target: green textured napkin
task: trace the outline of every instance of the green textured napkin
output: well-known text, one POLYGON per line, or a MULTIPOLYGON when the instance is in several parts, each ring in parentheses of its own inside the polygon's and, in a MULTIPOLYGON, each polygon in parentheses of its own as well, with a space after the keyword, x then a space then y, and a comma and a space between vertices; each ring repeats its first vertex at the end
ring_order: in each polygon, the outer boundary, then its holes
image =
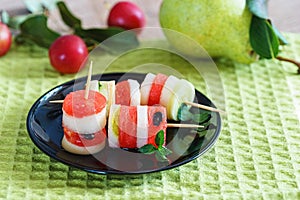
MULTIPOLYGON (((72 75, 60 75, 52 69, 49 63, 46 51, 32 47, 14 47, 8 54, 0 59, 0 193, 0 199, 130 199, 150 198, 182 199, 300 199, 300 128, 299 124, 300 114, 300 76, 288 71, 296 69, 291 64, 268 60, 263 60, 250 65, 235 64, 229 61, 217 63, 223 84, 227 116, 223 117, 223 128, 220 136, 215 146, 203 156, 187 164, 171 170, 143 175, 126 176, 114 175, 99 175, 88 173, 69 167, 54 160, 45 155, 31 142, 26 129, 26 119, 28 111, 35 100, 48 90, 59 84, 72 79, 72 75)), ((153 56, 180 71, 199 88, 205 93, 204 83, 196 79, 192 71, 187 70, 188 63, 173 58, 171 54, 162 56, 156 52, 150 51, 146 54, 115 63, 114 71, 124 71, 133 59, 141 61, 149 56, 153 56)), ((300 60, 300 35, 288 34, 287 38, 291 44, 284 48, 282 55, 300 60)), ((220 103, 223 99, 215 99, 220 103)))

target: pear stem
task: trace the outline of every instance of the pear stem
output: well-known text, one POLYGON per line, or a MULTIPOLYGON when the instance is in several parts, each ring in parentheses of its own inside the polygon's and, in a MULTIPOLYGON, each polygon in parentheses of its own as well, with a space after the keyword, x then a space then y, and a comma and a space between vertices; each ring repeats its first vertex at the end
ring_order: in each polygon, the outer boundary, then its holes
POLYGON ((282 56, 277 56, 276 59, 279 59, 277 60, 288 62, 294 64, 298 67, 297 73, 300 74, 300 62, 298 62, 294 60, 288 58, 280 57, 282 56))

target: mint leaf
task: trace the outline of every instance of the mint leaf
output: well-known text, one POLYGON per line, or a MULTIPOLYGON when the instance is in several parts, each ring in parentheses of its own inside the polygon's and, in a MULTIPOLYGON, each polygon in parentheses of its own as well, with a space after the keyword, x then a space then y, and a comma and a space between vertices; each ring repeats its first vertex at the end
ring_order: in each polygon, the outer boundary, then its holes
POLYGON ((268 20, 260 18, 254 15, 253 15, 251 24, 250 29, 250 42, 252 47, 255 52, 263 58, 271 59, 276 57, 279 51, 279 41, 272 27, 272 26, 268 20))
POLYGON ((251 13, 252 13, 258 17, 265 19, 266 19, 270 18, 268 17, 267 6, 267 0, 247 0, 246 2, 249 9, 251 13))
POLYGON ((160 162, 167 162, 168 160, 168 158, 163 154, 158 151, 156 151, 155 155, 156 159, 160 162))
POLYGON ((158 147, 158 148, 162 147, 162 146, 164 143, 164 131, 162 130, 160 130, 157 134, 155 138, 155 142, 158 147))
POLYGON ((165 147, 160 147, 162 148, 158 148, 158 150, 161 154, 166 156, 172 153, 172 151, 165 147))
POLYGON ((179 121, 187 121, 193 118, 193 114, 189 111, 189 107, 185 104, 183 102, 178 110, 177 119, 178 117, 179 121))
POLYGON ((139 147, 139 152, 146 154, 152 154, 158 149, 151 144, 147 144, 145 145, 140 148, 139 147))
POLYGON ((165 131, 161 130, 156 134, 155 142, 158 147, 157 148, 153 145, 151 144, 147 144, 139 148, 138 151, 145 154, 151 154, 155 153, 155 155, 156 159, 160 162, 169 162, 168 158, 166 156, 172 153, 172 151, 163 146, 164 142, 164 132, 165 131))
POLYGON ((211 118, 211 112, 209 111, 204 111, 193 115, 192 120, 198 124, 201 124, 206 122, 210 120, 211 118))

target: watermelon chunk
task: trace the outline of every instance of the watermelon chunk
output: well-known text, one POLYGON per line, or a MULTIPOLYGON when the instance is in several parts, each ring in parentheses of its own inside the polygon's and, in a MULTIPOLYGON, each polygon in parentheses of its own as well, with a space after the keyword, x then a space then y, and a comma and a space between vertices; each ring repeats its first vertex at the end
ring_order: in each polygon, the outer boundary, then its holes
POLYGON ((137 136, 136 138, 137 130, 137 107, 135 106, 122 106, 120 107, 119 120, 119 144, 121 148, 136 148, 137 146, 137 136))
POLYGON ((156 148, 157 146, 155 142, 155 138, 157 134, 160 130, 163 130, 164 132, 164 137, 165 139, 164 146, 166 142, 166 136, 167 120, 166 111, 165 107, 161 106, 148 106, 148 144, 153 144, 156 148))
POLYGON ((157 74, 152 84, 149 95, 148 104, 150 106, 161 103, 160 102, 160 99, 161 93, 165 83, 168 78, 169 77, 163 74, 157 74))
POLYGON ((120 82, 116 84, 115 101, 116 104, 125 105, 130 105, 130 86, 128 81, 123 81, 121 82, 120 82))
POLYGON ((94 91, 89 91, 88 99, 84 98, 85 94, 85 90, 81 90, 73 92, 72 92, 68 94, 64 100, 63 107, 63 109, 68 115, 80 118, 87 116, 88 116, 99 113, 105 108, 106 104, 106 99, 103 95, 98 92, 94 91))

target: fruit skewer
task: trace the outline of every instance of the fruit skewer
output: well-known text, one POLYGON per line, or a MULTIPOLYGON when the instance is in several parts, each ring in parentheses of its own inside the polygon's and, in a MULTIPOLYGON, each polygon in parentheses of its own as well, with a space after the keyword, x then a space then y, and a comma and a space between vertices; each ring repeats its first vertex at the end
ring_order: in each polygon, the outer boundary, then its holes
MULTIPOLYGON (((96 153, 100 151, 104 148, 106 139, 106 99, 101 93, 94 91, 90 91, 87 86, 85 90, 80 90, 69 93, 64 100, 62 108, 63 114, 62 119, 62 123, 64 134, 62 141, 62 147, 67 151, 76 154, 85 155, 92 154, 96 153)), ((87 79, 87 85, 89 87, 91 81, 92 67, 92 61, 91 63, 87 79)))
POLYGON ((164 145, 166 142, 166 129, 169 127, 192 128, 204 127, 200 125, 190 124, 168 124, 167 121, 166 108, 162 106, 158 105, 154 106, 144 106, 140 105, 134 106, 128 106, 115 104, 111 107, 109 116, 108 121, 108 142, 110 147, 115 148, 140 148, 145 145, 150 144, 156 146, 155 138, 157 133, 160 131, 164 131, 164 145))

